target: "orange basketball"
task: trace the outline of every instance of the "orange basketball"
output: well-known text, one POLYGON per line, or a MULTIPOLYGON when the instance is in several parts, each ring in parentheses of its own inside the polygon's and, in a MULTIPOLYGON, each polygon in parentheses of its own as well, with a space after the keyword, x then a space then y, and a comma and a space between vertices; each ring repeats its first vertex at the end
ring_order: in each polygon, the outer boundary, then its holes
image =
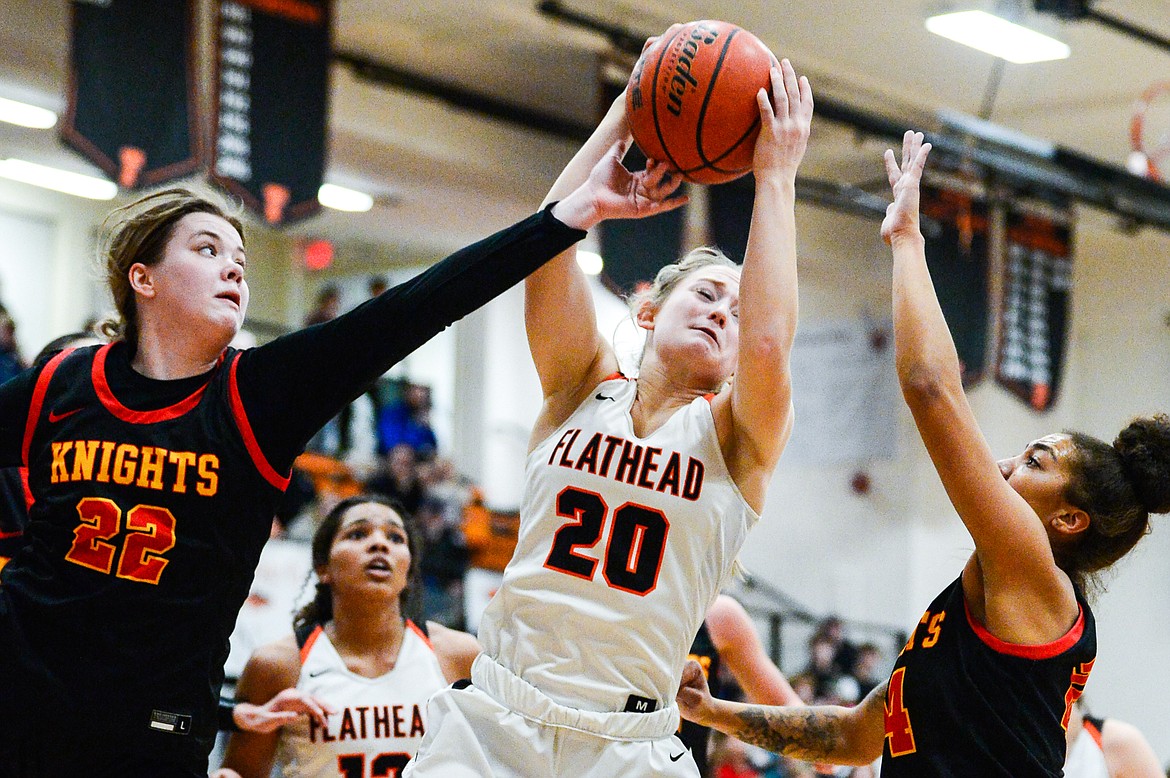
POLYGON ((703 184, 728 182, 750 171, 759 124, 759 109, 755 97, 761 87, 770 89, 771 52, 756 36, 732 23, 711 20, 689 22, 669 36, 663 36, 644 52, 631 73, 627 91, 627 114, 634 140, 647 157, 672 164, 688 181, 703 184))

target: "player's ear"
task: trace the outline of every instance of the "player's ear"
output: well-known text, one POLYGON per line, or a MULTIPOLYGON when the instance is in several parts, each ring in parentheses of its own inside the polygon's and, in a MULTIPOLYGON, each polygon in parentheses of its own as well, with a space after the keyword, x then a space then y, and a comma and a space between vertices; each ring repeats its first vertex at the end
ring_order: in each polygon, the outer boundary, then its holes
POLYGON ((657 313, 657 309, 651 300, 645 299, 640 302, 634 317, 637 325, 646 330, 654 330, 654 321, 657 313))
POLYGON ((128 272, 128 279, 131 287, 135 293, 147 298, 152 298, 156 293, 153 275, 148 267, 142 263, 134 263, 130 268, 128 272))

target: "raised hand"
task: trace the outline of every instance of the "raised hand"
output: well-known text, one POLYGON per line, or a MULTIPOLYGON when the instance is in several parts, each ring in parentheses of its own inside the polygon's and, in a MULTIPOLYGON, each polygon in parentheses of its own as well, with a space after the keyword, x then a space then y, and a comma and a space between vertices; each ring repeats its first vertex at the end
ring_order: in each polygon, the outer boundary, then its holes
POLYGON ((753 169, 757 177, 773 172, 784 172, 794 177, 806 150, 814 107, 812 88, 807 78, 802 76, 798 78, 788 59, 776 62, 774 57, 771 69, 772 95, 770 99, 766 89, 761 88, 757 94, 761 120, 761 128, 754 152, 753 169))
POLYGON ((881 235, 888 244, 900 238, 920 236, 919 210, 920 204, 920 184, 926 161, 932 144, 923 142, 924 136, 921 132, 907 131, 904 135, 901 161, 899 165, 892 150, 887 149, 884 154, 884 163, 894 198, 893 202, 887 207, 886 215, 881 226, 881 235))
POLYGON ((593 168, 584 184, 555 206, 552 214, 569 226, 586 229, 605 219, 642 218, 678 208, 688 200, 684 197, 669 198, 681 184, 682 178, 665 164, 649 160, 644 171, 632 172, 625 168, 621 161, 630 142, 628 137, 615 142, 593 168))

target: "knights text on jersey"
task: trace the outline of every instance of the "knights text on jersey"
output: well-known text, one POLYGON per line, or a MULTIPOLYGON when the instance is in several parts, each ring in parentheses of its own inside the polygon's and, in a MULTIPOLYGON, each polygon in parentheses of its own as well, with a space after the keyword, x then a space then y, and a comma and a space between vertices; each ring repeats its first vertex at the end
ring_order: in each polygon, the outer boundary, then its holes
MULTIPOLYGON (((46 365, 30 411, 24 450, 32 499, 24 550, 2 572, 6 638, 25 640, 37 650, 0 660, 0 674, 34 690, 24 706, 63 723, 82 720, 88 733, 111 731, 120 742, 159 742, 165 751, 185 740, 209 743, 215 732, 217 694, 230 633, 270 528, 272 511, 282 487, 259 472, 254 443, 243 431, 231 362, 239 353, 229 350, 205 383, 179 403, 153 411, 132 410, 115 397, 106 380, 105 361, 111 346, 66 352, 46 365)), ((198 755, 204 746, 179 748, 198 755)))
POLYGON ((698 397, 644 439, 635 436, 629 411, 637 391, 637 382, 616 376, 601 383, 563 425, 533 450, 527 460, 518 544, 498 590, 486 610, 478 632, 486 654, 560 704, 587 711, 651 711, 672 705, 687 651, 711 601, 729 575, 737 555, 757 517, 731 480, 719 447, 709 400, 698 397))
POLYGON ((448 685, 428 639, 409 621, 394 669, 376 678, 364 678, 349 671, 321 627, 316 628, 301 647, 302 670, 296 687, 332 704, 338 711, 323 728, 308 716, 280 729, 276 761, 284 778, 397 775, 415 753, 425 732, 426 703, 432 694, 448 685))
POLYGON ((1096 656, 1095 620, 1088 604, 1078 597, 1081 615, 1066 635, 1050 644, 1027 646, 1006 643, 992 636, 968 611, 960 577, 932 601, 900 655, 890 678, 885 703, 885 739, 881 770, 883 778, 950 776, 1022 778, 1061 776, 1065 753, 1065 735, 1072 703, 1081 695, 1096 656))

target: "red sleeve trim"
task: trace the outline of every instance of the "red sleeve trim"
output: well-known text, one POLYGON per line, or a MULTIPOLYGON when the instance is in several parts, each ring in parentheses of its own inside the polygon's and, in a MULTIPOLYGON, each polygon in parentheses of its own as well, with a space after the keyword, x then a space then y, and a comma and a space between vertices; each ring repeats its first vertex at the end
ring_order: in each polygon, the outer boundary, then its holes
POLYGON ((188 412, 198 404, 207 387, 206 383, 186 398, 168 407, 149 411, 136 411, 125 406, 116 398, 109 386, 106 376, 105 365, 108 354, 114 344, 110 343, 100 348, 95 354, 92 369, 93 384, 97 395, 104 407, 119 420, 135 424, 150 424, 174 419, 188 412))
MULTIPOLYGON (((22 445, 22 466, 26 471, 22 475, 22 480, 27 484, 27 470, 32 438, 43 407, 44 402, 52 376, 59 365, 74 349, 70 348, 62 351, 47 362, 38 377, 30 403, 22 445)), ((26 503, 31 504, 31 494, 26 491, 26 503)))
POLYGON ((434 648, 428 635, 421 630, 412 620, 408 619, 405 622, 406 627, 411 629, 433 652, 434 648))
POLYGON ((239 394, 236 374, 240 353, 237 353, 230 366, 229 373, 229 397, 234 418, 244 440, 245 445, 258 471, 271 485, 283 492, 288 486, 291 475, 282 475, 275 470, 265 457, 255 437, 239 394))
POLYGON ((317 639, 323 634, 323 627, 318 624, 309 635, 300 649, 300 661, 303 666, 306 662, 310 652, 317 639))
POLYGON ((8 539, 17 537, 21 537, 24 533, 23 534, 23 530, 18 530, 11 532, 0 532, 0 539, 8 539))
POLYGON ((610 374, 603 379, 603 382, 607 381, 620 379, 627 380, 627 378, 621 371, 616 371, 610 374))
POLYGON ((31 489, 29 478, 29 470, 27 466, 20 466, 19 472, 26 509, 30 509, 35 501, 31 489))
POLYGON ((1084 607, 1078 604, 1078 618, 1066 634, 1057 640, 1044 644, 1030 645, 1010 643, 993 636, 973 615, 964 596, 964 608, 968 622, 978 637, 988 646, 999 653, 1036 660, 1053 658, 1068 650, 1080 640, 1084 630, 1084 607))

